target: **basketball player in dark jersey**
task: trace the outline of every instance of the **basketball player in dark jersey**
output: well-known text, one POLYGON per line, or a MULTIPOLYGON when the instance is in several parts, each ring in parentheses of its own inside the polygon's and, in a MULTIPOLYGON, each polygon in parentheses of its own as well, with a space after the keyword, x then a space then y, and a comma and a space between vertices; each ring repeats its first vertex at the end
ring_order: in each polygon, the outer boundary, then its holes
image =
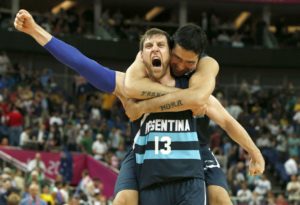
MULTIPOLYGON (((161 109, 159 111, 153 110, 156 114, 145 115, 136 123, 140 129, 136 131, 136 136, 134 145, 135 156, 135 160, 137 167, 136 177, 138 180, 140 195, 140 204, 177 204, 175 200, 184 201, 188 204, 196 204, 197 200, 189 195, 189 191, 193 193, 200 188, 195 188, 194 184, 185 185, 189 179, 201 179, 201 175, 197 175, 196 169, 192 168, 197 166, 196 160, 199 159, 199 150, 197 150, 197 146, 199 146, 198 138, 195 134, 195 127, 192 131, 193 135, 189 132, 193 127, 180 118, 186 116, 182 113, 174 112, 162 113, 161 109), (184 165, 191 163, 188 167, 184 165), (186 130, 186 134, 181 132, 186 130), (168 115, 167 119, 163 118, 168 115)), ((152 42, 150 37, 150 42, 146 42, 142 53, 143 59, 146 65, 147 74, 153 80, 160 79, 159 82, 170 85, 175 80, 170 77, 170 73, 166 72, 165 79, 161 79, 157 76, 165 66, 155 66, 163 63, 157 64, 153 61, 160 60, 160 55, 155 53, 161 49, 159 43, 152 42), (152 51, 147 54, 148 48, 152 51)), ((220 104, 216 104, 216 99, 211 96, 208 102, 207 115, 217 122, 220 122, 218 116, 225 115, 220 111, 220 104)), ((247 135, 245 138, 248 144, 257 149, 254 144, 247 135)), ((121 180, 124 176, 125 180, 127 175, 123 175, 124 165, 127 166, 127 160, 121 169, 121 180)), ((137 108, 125 108, 128 113, 134 113, 137 108)), ((241 134, 245 130, 239 130, 238 123, 233 121, 232 124, 236 126, 241 134)), ((154 108, 157 104, 148 104, 154 108)), ((121 184, 119 179, 117 187, 121 184)), ((245 148, 251 148, 246 145, 245 148)), ((192 119, 190 115, 188 119, 192 119)), ((201 196, 200 193, 196 196, 201 196)), ((199 160, 198 165, 201 161, 199 160)))
MULTIPOLYGON (((139 186, 140 204, 145 205, 159 204, 163 205, 182 204, 206 204, 206 197, 203 167, 199 149, 199 144, 196 129, 196 125, 191 110, 186 110, 179 112, 165 112, 145 114, 135 124, 138 128, 134 142, 134 148, 137 178, 139 186)), ((168 37, 166 33, 158 29, 149 29, 141 40, 141 51, 148 75, 151 80, 175 87, 176 80, 171 76, 168 62, 170 57, 168 49, 169 49, 168 37), (153 66, 157 62, 162 66, 153 66)))
MULTIPOLYGON (((200 53, 203 53, 202 46, 197 51, 197 46, 191 45, 191 42, 187 40, 198 35, 197 41, 192 43, 202 43, 201 38, 203 38, 200 28, 195 25, 188 25, 179 29, 175 35, 174 41, 175 47, 172 51, 171 64, 173 74, 177 75, 184 74, 184 70, 189 77, 193 73, 190 83, 191 91, 187 92, 186 90, 179 92, 181 94, 176 96, 176 92, 159 98, 163 100, 159 100, 140 102, 145 105, 151 105, 151 111, 149 109, 145 111, 146 113, 150 112, 155 112, 165 110, 173 111, 181 107, 193 105, 187 103, 184 105, 183 101, 187 102, 189 98, 195 98, 196 102, 194 103, 199 103, 197 81, 202 80, 194 74, 196 65, 200 58, 200 53), (180 102, 177 100, 178 96, 182 96, 180 102)), ((210 204, 231 204, 230 199, 226 190, 227 188, 226 178, 218 162, 208 148, 206 141, 207 140, 200 140, 201 145, 201 154, 202 152, 205 163, 205 179, 208 186, 209 198, 210 204)), ((233 139, 249 152, 251 157, 258 162, 255 166, 258 170, 252 169, 255 163, 250 166, 250 174, 259 174, 263 171, 264 163, 259 150, 255 146, 249 147, 243 142, 242 137, 238 140, 238 133, 233 134, 233 139)), ((129 80, 125 79, 125 81, 134 84, 136 79, 139 85, 143 85, 144 89, 152 90, 151 83, 148 81, 143 82, 145 76, 140 67, 142 66, 140 65, 135 67, 140 69, 136 69, 128 70, 126 75, 129 76, 129 80)), ((141 97, 137 94, 142 94, 141 100, 145 98, 145 93, 153 93, 153 92, 145 90, 138 86, 135 86, 133 90, 133 94, 136 94, 136 98, 141 97)), ((230 134, 232 131, 232 127, 229 122, 221 125, 225 126, 225 130, 230 134), (229 130, 227 131, 226 126, 229 130)), ((159 91, 158 84, 155 84, 155 93, 159 93, 163 92, 165 95, 165 90, 159 91)), ((249 139, 248 135, 243 128, 241 132, 242 134, 249 139)), ((132 119, 135 119, 139 113, 135 112, 132 119)), ((144 109, 136 108, 135 110, 141 111, 144 109)), ((146 95, 146 97, 153 97, 153 95, 146 95)), ((133 88, 132 86, 128 86, 126 87, 133 88)), ((135 98, 132 94, 131 97, 135 98)))

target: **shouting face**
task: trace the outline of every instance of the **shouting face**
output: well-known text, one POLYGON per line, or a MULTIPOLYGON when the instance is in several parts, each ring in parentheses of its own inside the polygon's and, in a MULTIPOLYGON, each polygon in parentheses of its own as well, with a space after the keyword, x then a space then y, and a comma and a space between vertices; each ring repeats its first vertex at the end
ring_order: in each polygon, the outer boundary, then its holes
POLYGON ((170 54, 168 42, 166 36, 159 34, 155 34, 157 35, 153 35, 146 38, 145 39, 141 53, 143 61, 146 66, 147 70, 147 72, 150 78, 156 81, 158 81, 166 74, 168 67, 170 56, 170 54))

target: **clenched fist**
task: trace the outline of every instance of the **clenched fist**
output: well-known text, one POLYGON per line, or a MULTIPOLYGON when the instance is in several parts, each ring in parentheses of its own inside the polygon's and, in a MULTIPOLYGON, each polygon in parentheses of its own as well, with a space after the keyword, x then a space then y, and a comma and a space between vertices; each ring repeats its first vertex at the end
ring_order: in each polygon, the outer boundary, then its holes
POLYGON ((249 170, 249 174, 253 176, 255 175, 259 175, 263 174, 263 173, 265 169, 265 162, 263 157, 260 151, 258 151, 254 154, 250 155, 251 160, 250 158, 249 170))
POLYGON ((28 34, 31 35, 36 24, 31 14, 27 11, 22 9, 17 13, 14 21, 14 25, 16 29, 20 31, 28 34))
POLYGON ((36 23, 33 18, 31 14, 27 11, 23 9, 21 9, 16 15, 14 22, 14 25, 16 29, 29 35, 35 39, 39 44, 43 46, 52 39, 52 35, 50 34, 36 23))

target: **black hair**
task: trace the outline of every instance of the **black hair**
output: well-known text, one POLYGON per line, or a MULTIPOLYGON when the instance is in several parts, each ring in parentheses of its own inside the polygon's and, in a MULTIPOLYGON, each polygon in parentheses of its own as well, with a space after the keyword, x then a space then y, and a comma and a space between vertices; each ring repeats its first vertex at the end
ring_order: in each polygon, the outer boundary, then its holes
POLYGON ((207 38, 206 34, 203 29, 199 26, 195 24, 190 23, 183 26, 177 29, 178 30, 174 33, 173 38, 174 46, 177 44, 181 46, 183 48, 187 50, 192 51, 196 53, 200 56, 204 53, 207 45, 207 38))

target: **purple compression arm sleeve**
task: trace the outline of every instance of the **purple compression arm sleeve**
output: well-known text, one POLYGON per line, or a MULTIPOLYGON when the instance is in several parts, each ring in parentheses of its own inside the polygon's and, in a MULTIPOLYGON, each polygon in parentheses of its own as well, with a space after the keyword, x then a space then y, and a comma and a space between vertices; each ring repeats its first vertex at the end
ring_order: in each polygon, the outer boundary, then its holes
POLYGON ((59 61, 64 64, 78 72, 78 73, 84 77, 93 85, 97 88, 105 92, 111 93, 115 90, 116 82, 116 72, 101 65, 95 61, 83 55, 79 50, 68 44, 54 37, 43 47, 46 49, 59 61))

